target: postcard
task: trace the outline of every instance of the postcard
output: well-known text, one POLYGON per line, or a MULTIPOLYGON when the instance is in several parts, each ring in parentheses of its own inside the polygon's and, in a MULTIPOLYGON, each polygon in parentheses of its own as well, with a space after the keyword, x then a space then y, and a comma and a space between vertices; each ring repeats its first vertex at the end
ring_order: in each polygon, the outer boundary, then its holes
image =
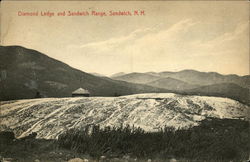
POLYGON ((249 1, 188 1, 78 1, 17 1, 7 0, 1 2, 1 15, 0 78, 0 161, 67 161, 72 162, 105 161, 189 162, 194 161, 218 162, 239 161, 246 162, 249 158, 250 87, 249 60, 249 1))

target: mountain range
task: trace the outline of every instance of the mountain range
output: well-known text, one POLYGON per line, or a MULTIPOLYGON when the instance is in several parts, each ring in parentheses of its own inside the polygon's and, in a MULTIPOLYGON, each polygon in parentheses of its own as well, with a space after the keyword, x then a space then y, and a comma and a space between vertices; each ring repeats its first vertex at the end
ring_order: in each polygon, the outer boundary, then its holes
POLYGON ((52 58, 38 51, 32 49, 28 49, 20 46, 0 46, 0 100, 9 100, 30 98, 34 98, 38 91, 44 97, 67 97, 71 96, 71 92, 81 87, 88 90, 92 96, 116 96, 143 93, 164 93, 168 92, 191 95, 215 96, 232 98, 246 104, 250 104, 250 98, 249 94, 250 84, 250 76, 224 75, 214 72, 201 72, 193 70, 185 70, 177 72, 173 72, 165 71, 166 72, 126 73, 120 72, 108 77, 102 76, 97 73, 87 73, 74 68, 62 62, 52 58))
POLYGON ((148 85, 155 87, 167 89, 175 93, 187 94, 192 95, 197 95, 216 96, 227 97, 249 104, 250 102, 250 98, 249 94, 250 90, 250 75, 243 76, 233 75, 224 75, 214 72, 201 72, 193 70, 184 70, 177 72, 163 72, 155 73, 157 72, 135 73, 130 73, 118 76, 113 77, 111 79, 124 81, 134 83, 138 83, 148 85))
MULTIPOLYGON (((150 82, 160 80, 158 79, 166 78, 170 78, 184 82, 188 83, 188 84, 200 86, 216 84, 221 83, 233 83, 238 85, 244 88, 250 88, 250 75, 243 76, 239 76, 234 74, 228 75, 224 75, 214 72, 201 72, 193 70, 181 70, 183 71, 175 72, 163 72, 155 73, 157 72, 136 73, 130 73, 118 76, 112 77, 111 76, 112 79, 121 80, 129 82, 137 83, 150 84, 150 82)), ((162 88, 166 88, 165 86, 161 86, 162 88)))

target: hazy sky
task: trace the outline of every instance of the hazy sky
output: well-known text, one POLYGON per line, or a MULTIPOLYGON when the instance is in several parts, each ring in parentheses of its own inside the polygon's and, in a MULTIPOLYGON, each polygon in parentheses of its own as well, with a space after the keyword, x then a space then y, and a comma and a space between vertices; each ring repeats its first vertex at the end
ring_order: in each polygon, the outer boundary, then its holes
POLYGON ((2 2, 1 9, 1 45, 20 45, 29 48, 35 49, 49 56, 62 61, 74 67, 87 72, 95 72, 108 75, 118 72, 177 71, 185 69, 193 69, 201 71, 215 71, 224 74, 234 74, 245 75, 249 74, 249 2, 245 1, 202 1, 181 1, 183 2, 166 1, 144 2, 140 1, 124 2, 105 1, 85 2, 78 1, 72 2, 59 1, 49 2, 31 2, 27 1, 23 2, 13 2, 2 2), (63 17, 55 16, 51 17, 45 16, 18 16, 18 11, 26 12, 47 11, 56 13, 62 11, 100 11, 107 12, 112 11, 125 11, 144 10, 146 16, 108 16, 104 17, 96 16, 76 16, 72 17, 68 16, 63 17))

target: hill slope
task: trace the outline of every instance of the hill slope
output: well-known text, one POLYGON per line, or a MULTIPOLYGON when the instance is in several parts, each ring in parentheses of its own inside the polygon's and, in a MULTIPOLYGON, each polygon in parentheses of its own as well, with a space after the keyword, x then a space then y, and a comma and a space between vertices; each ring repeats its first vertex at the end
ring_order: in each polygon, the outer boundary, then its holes
POLYGON ((166 90, 152 87, 146 85, 142 85, 113 80, 108 78, 101 77, 97 77, 79 70, 73 68, 61 62, 47 56, 37 51, 17 46, 0 46, 0 100, 5 100, 29 98, 33 98, 38 90, 43 96, 48 97, 62 97, 71 96, 71 92, 80 87, 84 88, 89 90, 92 96, 114 96, 114 94, 124 95, 137 93, 154 92, 166 92, 166 90))
POLYGON ((127 74, 114 77, 112 77, 112 79, 124 81, 134 83, 136 83, 145 84, 159 79, 162 77, 155 76, 150 74, 142 73, 131 73, 127 74))
POLYGON ((180 80, 171 78, 169 77, 166 78, 162 78, 145 84, 155 87, 162 88, 163 88, 176 91, 181 91, 189 89, 192 89, 200 86, 196 85, 190 84, 180 80))
POLYGON ((192 89, 191 89, 185 91, 189 94, 201 95, 214 96, 227 97, 235 99, 242 102, 243 103, 249 104, 250 102, 250 96, 249 89, 240 87, 236 84, 230 83, 222 83, 220 84, 216 84, 205 86, 199 87, 192 89))
POLYGON ((148 131, 156 131, 165 126, 172 126, 176 128, 182 128, 199 124, 199 122, 207 117, 226 118, 242 118, 249 119, 250 115, 250 107, 233 100, 227 98, 211 97, 189 96, 178 95, 172 93, 142 94, 119 97, 110 97, 64 98, 50 98, 0 102, 0 108, 1 112, 0 117, 0 131, 11 127, 18 136, 25 136, 32 132, 38 132, 38 137, 45 138, 56 138, 58 135, 71 128, 78 128, 93 124, 99 124, 102 126, 108 126, 133 125, 137 127, 140 127, 148 131))

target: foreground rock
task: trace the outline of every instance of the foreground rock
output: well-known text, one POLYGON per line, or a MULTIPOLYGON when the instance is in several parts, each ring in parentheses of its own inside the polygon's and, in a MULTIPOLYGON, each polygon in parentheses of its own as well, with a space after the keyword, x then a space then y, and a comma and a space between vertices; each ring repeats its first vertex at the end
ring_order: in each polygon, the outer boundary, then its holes
POLYGON ((176 128, 186 128, 192 126, 198 125, 200 121, 207 117, 226 118, 237 118, 248 120, 249 118, 250 107, 231 99, 216 97, 192 96, 178 95, 170 93, 165 93, 161 94, 142 94, 118 97, 100 97, 78 98, 50 98, 23 100, 0 102, 0 108, 1 112, 0 117, 0 131, 6 130, 7 128, 11 128, 19 138, 29 135, 33 132, 37 132, 37 138, 44 138, 51 139, 56 138, 62 133, 69 129, 83 127, 87 125, 98 124, 102 126, 112 126, 129 125, 142 128, 147 131, 156 131, 165 126, 172 126, 176 128))

